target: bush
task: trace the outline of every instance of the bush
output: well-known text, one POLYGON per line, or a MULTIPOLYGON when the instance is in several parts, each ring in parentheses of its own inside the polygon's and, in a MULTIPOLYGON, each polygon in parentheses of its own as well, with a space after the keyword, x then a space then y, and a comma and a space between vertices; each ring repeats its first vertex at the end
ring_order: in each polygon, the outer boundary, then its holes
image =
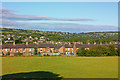
POLYGON ((109 52, 109 54, 107 55, 112 56, 116 56, 117 54, 116 50, 115 49, 115 45, 111 44, 108 46, 109 52))
POLYGON ((112 44, 110 45, 108 45, 108 47, 100 45, 96 46, 92 46, 88 49, 90 50, 85 50, 85 48, 84 47, 80 47, 77 51, 76 54, 77 52, 78 56, 117 56, 119 54, 120 56, 120 49, 115 50, 115 46, 112 44))
POLYGON ((21 56, 21 54, 22 53, 18 52, 18 56, 21 56))
POLYGON ((47 56, 45 54, 42 56, 47 56))
POLYGON ((86 51, 84 47, 80 47, 77 51, 78 56, 87 56, 85 55, 86 51))
POLYGON ((34 55, 37 55, 37 48, 35 46, 34 51, 34 55))
POLYGON ((9 52, 5 55, 9 56, 10 54, 10 52, 9 52))
POLYGON ((120 48, 119 48, 115 51, 117 52, 116 56, 120 56, 120 48))
POLYGON ((37 55, 41 55, 40 51, 37 55))
POLYGON ((73 55, 73 53, 70 53, 70 55, 73 55))
POLYGON ((18 53, 14 53, 14 56, 21 56, 21 53, 19 51, 18 53))
POLYGON ((14 56, 18 56, 18 53, 14 53, 14 56))
POLYGON ((47 56, 50 56, 48 53, 47 56))

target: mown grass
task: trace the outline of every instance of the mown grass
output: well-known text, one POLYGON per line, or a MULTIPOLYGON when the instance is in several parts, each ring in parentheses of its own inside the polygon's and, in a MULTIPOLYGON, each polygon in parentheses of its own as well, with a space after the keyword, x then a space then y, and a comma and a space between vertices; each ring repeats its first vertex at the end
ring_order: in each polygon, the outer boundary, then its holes
POLYGON ((47 71, 58 74, 64 78, 117 78, 118 76, 118 57, 3 57, 2 60, 2 75, 17 73, 28 72, 43 71, 47 71))

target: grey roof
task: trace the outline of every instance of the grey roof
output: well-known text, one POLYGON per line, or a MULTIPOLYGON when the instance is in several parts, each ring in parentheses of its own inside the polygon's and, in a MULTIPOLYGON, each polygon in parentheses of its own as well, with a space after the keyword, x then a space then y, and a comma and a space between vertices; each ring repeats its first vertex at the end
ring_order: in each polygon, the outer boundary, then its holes
MULTIPOLYGON (((36 47, 41 48, 45 48, 49 47, 50 48, 54 48, 58 49, 62 47, 62 44, 61 46, 59 45, 56 46, 52 44, 37 44, 39 45, 35 44, 27 44, 29 45, 23 44, 14 44, 16 45, 10 44, 4 44, 3 43, 2 48, 32 48, 36 47)), ((95 44, 88 44, 90 45, 86 44, 76 44, 76 48, 78 48, 82 46, 83 47, 88 48, 92 46, 98 46, 100 44, 93 45, 95 44)), ((73 44, 69 45, 70 44, 65 44, 65 48, 73 48, 74 45, 73 44)), ((120 47, 120 45, 116 44, 115 45, 116 48, 120 47)), ((108 44, 101 44, 104 46, 108 46, 108 44)))
POLYGON ((49 47, 50 48, 54 48, 54 45, 50 44, 37 44, 39 45, 35 44, 27 44, 29 45, 23 44, 14 44, 16 45, 10 44, 4 44, 3 43, 2 48, 35 48, 33 47, 44 48, 49 47))

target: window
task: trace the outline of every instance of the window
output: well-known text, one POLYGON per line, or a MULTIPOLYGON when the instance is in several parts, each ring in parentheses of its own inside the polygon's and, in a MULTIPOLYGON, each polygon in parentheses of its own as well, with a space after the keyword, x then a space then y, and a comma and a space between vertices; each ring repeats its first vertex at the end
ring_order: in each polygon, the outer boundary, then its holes
POLYGON ((73 47, 72 49, 72 54, 73 52, 73 47))
POLYGON ((67 55, 67 50, 66 53, 67 55))
POLYGON ((69 54, 70 54, 69 50, 68 53, 69 54))
POLYGON ((11 49, 12 52, 14 49, 11 49))
POLYGON ((15 50, 18 51, 18 49, 15 50))
POLYGON ((7 51, 7 49, 4 50, 7 51))
POLYGON ((31 51, 31 48, 28 50, 31 51))
POLYGON ((39 50, 42 51, 42 48, 39 50))
POLYGON ((52 52, 52 47, 51 50, 52 52))
POLYGON ((49 49, 47 49, 47 52, 49 52, 49 49))

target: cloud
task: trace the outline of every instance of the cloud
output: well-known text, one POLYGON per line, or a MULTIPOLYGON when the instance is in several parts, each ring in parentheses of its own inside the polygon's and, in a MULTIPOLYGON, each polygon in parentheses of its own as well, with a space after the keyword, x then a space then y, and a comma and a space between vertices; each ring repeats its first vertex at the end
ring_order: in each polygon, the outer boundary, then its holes
POLYGON ((40 16, 26 15, 21 15, 15 14, 15 11, 6 9, 1 9, 0 11, 2 11, 2 16, 4 19, 15 20, 19 21, 20 20, 30 20, 28 21, 33 20, 49 20, 62 21, 95 21, 92 19, 86 19, 74 18, 68 19, 70 18, 56 18, 44 16, 40 16))
POLYGON ((83 24, 85 25, 73 23, 25 23, 13 22, 9 21, 7 22, 3 22, 4 27, 3 25, 3 27, 12 28, 19 29, 34 30, 49 31, 65 32, 79 33, 82 32, 92 32, 97 31, 95 32, 104 31, 115 31, 119 28, 115 26, 103 26, 95 25, 91 25, 83 24))
POLYGON ((42 20, 46 21, 44 20, 60 21, 95 21, 92 19, 85 19, 75 18, 71 19, 65 18, 56 18, 44 16, 40 16, 28 15, 21 15, 15 14, 15 11, 6 9, 1 9, 0 12, 0 17, 1 15, 0 19, 1 17, 0 22, 3 22, 1 23, 3 24, 0 23, 0 27, 2 25, 2 27, 11 28, 21 29, 34 30, 49 31, 54 31, 69 32, 77 32, 75 33, 83 32, 98 31, 113 31, 118 30, 118 27, 114 26, 108 26, 92 25, 85 24, 81 25, 83 24, 71 23, 41 23, 37 22, 31 23, 24 22, 25 21, 32 21, 36 20, 34 21, 38 20, 42 21, 42 20), (24 21, 22 22, 18 22, 20 21, 24 21))

